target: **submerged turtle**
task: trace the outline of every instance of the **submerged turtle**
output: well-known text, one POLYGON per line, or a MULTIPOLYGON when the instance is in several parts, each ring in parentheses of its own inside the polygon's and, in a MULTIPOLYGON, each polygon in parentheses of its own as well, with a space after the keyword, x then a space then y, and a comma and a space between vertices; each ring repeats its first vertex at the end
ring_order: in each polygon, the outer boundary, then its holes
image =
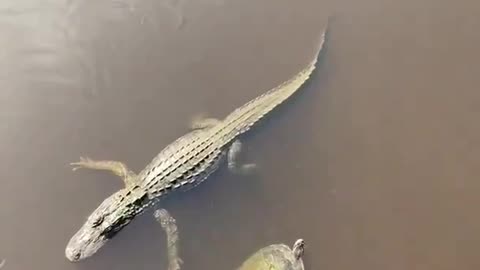
POLYGON ((303 262, 302 257, 304 253, 304 249, 305 243, 303 239, 298 239, 293 245, 292 249, 284 244, 276 244, 265 247, 261 249, 249 257, 242 265, 238 270, 304 270, 304 266, 303 262))
MULTIPOLYGON (((304 251, 305 243, 303 239, 298 239, 291 248, 284 244, 276 244, 265 247, 261 249, 249 257, 237 270, 304 270, 304 266, 302 258, 304 251)), ((178 254, 178 231, 175 220, 165 209, 155 210, 154 216, 161 225, 167 236, 167 246, 168 252, 169 270, 180 270, 180 266, 182 262, 178 254)))

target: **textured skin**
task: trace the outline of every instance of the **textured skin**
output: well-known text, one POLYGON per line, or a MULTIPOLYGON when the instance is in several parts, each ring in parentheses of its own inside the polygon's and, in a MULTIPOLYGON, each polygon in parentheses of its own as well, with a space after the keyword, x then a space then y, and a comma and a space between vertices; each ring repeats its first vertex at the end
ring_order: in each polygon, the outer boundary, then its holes
POLYGON ((302 259, 296 260, 294 256, 293 251, 287 246, 283 244, 274 244, 261 249, 249 257, 237 270, 303 270, 304 267, 302 259))
POLYGON ((175 219, 172 217, 166 209, 159 209, 154 212, 154 216, 160 224, 162 228, 165 232, 167 237, 168 263, 168 270, 180 270, 181 268, 182 260, 180 259, 178 250, 179 234, 175 219))
MULTIPOLYGON (((152 199, 163 195, 174 189, 202 182, 209 175, 211 170, 215 170, 228 149, 236 138, 247 131, 265 115, 286 100, 307 81, 315 67, 320 49, 310 64, 292 78, 235 110, 222 121, 212 127, 193 131, 177 140, 163 150, 139 175, 139 185, 141 189, 146 190, 152 199)), ((322 35, 320 50, 323 46, 325 36, 322 35)))
MULTIPOLYGON (((294 245, 293 249, 295 250, 297 243, 303 243, 297 248, 301 249, 300 256, 296 257, 294 251, 284 244, 276 244, 265 247, 261 249, 248 258, 237 270, 304 270, 304 267, 302 259, 304 243, 303 239, 298 239, 294 245)), ((179 238, 179 234, 175 219, 171 216, 167 210, 164 209, 160 209, 155 211, 154 215, 157 220, 166 234, 167 238, 168 264, 169 265, 168 270, 180 270, 182 262, 178 252, 179 238)))
POLYGON ((65 251, 66 257, 72 261, 78 261, 92 255, 108 241, 140 214, 159 199, 175 190, 185 190, 194 187, 202 182, 213 172, 217 169, 231 146, 241 134, 246 132, 265 115, 286 100, 299 89, 308 79, 315 68, 318 56, 323 46, 325 37, 324 31, 320 44, 319 49, 313 60, 302 70, 290 79, 233 111, 223 120, 203 128, 192 131, 176 140, 164 149, 137 175, 130 171, 125 165, 118 162, 106 161, 94 161, 87 164, 81 161, 73 164, 77 166, 88 168, 104 169, 104 164, 122 164, 110 170, 114 172, 121 168, 129 173, 127 178, 123 178, 127 186, 106 199, 90 216, 81 228, 70 240, 65 251))

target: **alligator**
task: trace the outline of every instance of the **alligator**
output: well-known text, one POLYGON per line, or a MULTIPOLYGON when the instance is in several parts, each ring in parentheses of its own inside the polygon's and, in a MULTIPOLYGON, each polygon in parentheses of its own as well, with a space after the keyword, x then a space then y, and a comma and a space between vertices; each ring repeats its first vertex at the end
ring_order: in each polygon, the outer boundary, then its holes
POLYGON ((106 198, 91 214, 83 225, 70 239, 65 250, 66 259, 76 262, 91 256, 95 253, 135 218, 166 195, 178 190, 188 190, 203 182, 212 173, 217 170, 222 162, 226 159, 228 168, 235 173, 248 173, 256 169, 255 164, 239 164, 238 158, 242 145, 240 136, 250 130, 253 125, 299 90, 304 83, 308 80, 315 68, 321 51, 324 46, 327 26, 320 37, 319 47, 312 61, 302 70, 285 82, 246 103, 232 112, 222 120, 205 117, 200 117, 191 123, 191 131, 185 135, 179 138, 165 148, 138 174, 129 169, 124 163, 118 161, 102 160, 95 160, 80 157, 80 161, 71 163, 74 171, 80 168, 108 171, 118 176, 123 180, 125 187, 106 198))

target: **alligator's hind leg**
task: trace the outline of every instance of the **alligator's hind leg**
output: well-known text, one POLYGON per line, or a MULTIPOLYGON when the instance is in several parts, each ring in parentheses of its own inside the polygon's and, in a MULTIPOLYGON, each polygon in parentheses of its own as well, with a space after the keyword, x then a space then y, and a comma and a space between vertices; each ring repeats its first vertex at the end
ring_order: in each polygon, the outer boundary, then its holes
POLYGON ((86 158, 81 157, 79 162, 74 162, 69 164, 74 167, 73 168, 74 171, 81 168, 97 170, 104 170, 109 171, 118 176, 121 177, 127 187, 134 185, 137 178, 137 175, 133 171, 129 170, 127 166, 123 163, 118 161, 102 160, 93 160, 86 158))
POLYGON ((208 118, 201 114, 194 116, 191 122, 190 127, 193 130, 204 129, 212 127, 216 125, 221 122, 220 120, 213 118, 208 118))
POLYGON ((154 212, 154 216, 160 224, 165 232, 167 237, 167 243, 168 261, 169 267, 168 265, 168 270, 180 270, 180 266, 183 262, 178 254, 178 242, 179 238, 178 234, 178 230, 175 219, 171 216, 167 210, 163 209, 159 209, 154 212))
POLYGON ((256 164, 251 163, 247 164, 243 164, 239 165, 238 162, 238 158, 241 151, 242 145, 242 144, 238 139, 233 142, 228 151, 228 155, 227 159, 228 163, 228 167, 231 171, 235 173, 246 174, 252 173, 256 168, 256 164))

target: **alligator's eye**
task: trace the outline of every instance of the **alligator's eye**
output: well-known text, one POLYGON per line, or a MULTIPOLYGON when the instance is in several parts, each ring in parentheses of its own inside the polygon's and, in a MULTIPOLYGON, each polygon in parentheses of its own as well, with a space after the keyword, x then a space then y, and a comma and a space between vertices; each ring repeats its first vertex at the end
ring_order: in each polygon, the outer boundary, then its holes
POLYGON ((96 218, 92 224, 93 229, 94 228, 100 225, 104 221, 104 217, 102 216, 98 216, 100 217, 96 218))

